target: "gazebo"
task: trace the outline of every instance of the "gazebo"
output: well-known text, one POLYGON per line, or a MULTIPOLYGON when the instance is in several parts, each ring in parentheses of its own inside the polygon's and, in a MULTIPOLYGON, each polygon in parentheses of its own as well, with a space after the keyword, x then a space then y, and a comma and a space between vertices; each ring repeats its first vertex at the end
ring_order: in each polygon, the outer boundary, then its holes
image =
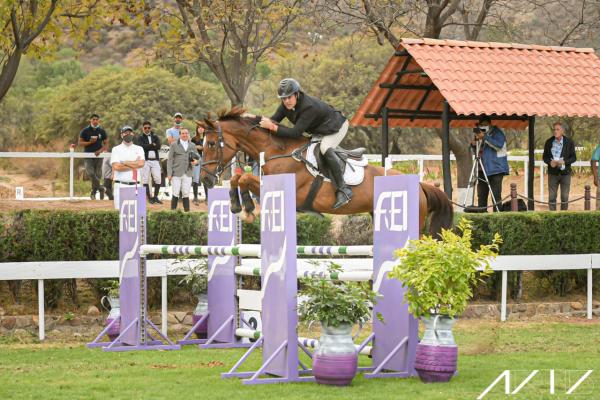
POLYGON ((443 174, 445 192, 451 199, 452 193, 449 140, 450 128, 473 127, 481 114, 490 116, 493 124, 502 128, 529 129, 528 192, 530 196, 529 209, 533 209, 534 163, 534 124, 536 116, 563 117, 600 117, 600 61, 593 49, 483 42, 425 39, 403 39, 351 121, 354 126, 382 126, 382 163, 388 155, 388 127, 425 127, 442 129, 443 174))

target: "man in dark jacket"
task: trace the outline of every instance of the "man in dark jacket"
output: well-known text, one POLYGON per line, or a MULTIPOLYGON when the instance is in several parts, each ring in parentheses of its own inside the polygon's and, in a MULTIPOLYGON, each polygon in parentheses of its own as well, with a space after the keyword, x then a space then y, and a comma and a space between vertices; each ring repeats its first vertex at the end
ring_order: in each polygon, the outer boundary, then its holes
POLYGON ((558 121, 553 124, 553 136, 548 139, 545 143, 543 156, 543 160, 548 166, 549 210, 556 211, 556 203, 558 188, 560 185, 561 199, 561 210, 567 210, 571 178, 571 164, 576 161, 575 147, 573 141, 564 135, 567 131, 567 127, 565 123, 558 121))
POLYGON ((142 182, 146 189, 147 198, 150 204, 162 204, 158 197, 161 181, 161 170, 159 156, 159 151, 161 147, 160 138, 152 131, 152 127, 150 121, 144 121, 142 126, 143 132, 141 135, 137 136, 134 143, 144 149, 145 161, 146 161, 142 170, 142 182), (149 183, 151 176, 153 181, 154 196, 151 197, 149 183))
POLYGON ((285 78, 279 84, 278 93, 281 103, 275 113, 270 119, 263 117, 259 125, 278 136, 297 138, 304 136, 310 136, 314 135, 323 136, 320 147, 321 152, 324 156, 332 175, 333 182, 337 189, 336 201, 332 208, 336 209, 348 203, 352 197, 352 191, 343 179, 345 164, 333 149, 345 138, 349 124, 347 119, 343 116, 341 112, 317 98, 305 94, 296 80, 291 78, 285 78), (289 128, 279 124, 285 117, 295 126, 289 128))
POLYGON ((89 153, 94 153, 95 157, 84 158, 86 173, 91 178, 92 188, 90 196, 94 201, 96 192, 100 192, 100 199, 104 199, 104 188, 99 184, 102 176, 102 168, 103 158, 98 157, 100 153, 104 152, 108 150, 108 139, 106 131, 100 125, 100 117, 96 114, 90 115, 90 124, 80 132, 78 143, 80 146, 84 146, 84 152, 89 153))

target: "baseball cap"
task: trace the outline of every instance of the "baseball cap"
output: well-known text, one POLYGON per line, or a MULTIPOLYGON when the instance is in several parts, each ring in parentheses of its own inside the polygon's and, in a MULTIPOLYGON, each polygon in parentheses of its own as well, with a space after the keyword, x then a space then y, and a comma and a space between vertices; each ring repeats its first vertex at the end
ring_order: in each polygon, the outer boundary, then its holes
POLYGON ((129 126, 126 125, 121 128, 121 133, 126 133, 124 132, 129 131, 133 132, 133 128, 129 126))
POLYGON ((178 117, 183 118, 183 115, 180 113, 178 112, 174 114, 173 118, 174 118, 178 117))

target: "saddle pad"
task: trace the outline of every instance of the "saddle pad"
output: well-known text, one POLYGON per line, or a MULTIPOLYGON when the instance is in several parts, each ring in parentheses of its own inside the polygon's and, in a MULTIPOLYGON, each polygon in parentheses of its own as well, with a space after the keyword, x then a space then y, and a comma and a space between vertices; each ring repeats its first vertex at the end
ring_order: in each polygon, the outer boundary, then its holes
MULTIPOLYGON (((364 167, 369 164, 364 154, 361 160, 347 159, 347 162, 344 175, 344 180, 348 185, 353 186, 361 184, 364 178, 364 167)), ((311 164, 316 166, 317 162, 315 158, 315 148, 320 142, 314 142, 307 148, 306 158, 311 164)), ((316 176, 320 173, 307 165, 307 170, 314 176, 316 176)), ((326 181, 331 181, 327 178, 325 178, 326 181)))

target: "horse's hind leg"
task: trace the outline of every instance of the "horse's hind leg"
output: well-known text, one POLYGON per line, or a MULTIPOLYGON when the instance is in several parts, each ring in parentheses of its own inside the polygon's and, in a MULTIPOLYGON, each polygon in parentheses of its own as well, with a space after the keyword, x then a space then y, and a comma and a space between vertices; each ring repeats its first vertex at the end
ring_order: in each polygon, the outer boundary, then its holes
POLYGON ((230 207, 232 214, 239 214, 242 210, 242 205, 241 205, 238 191, 239 183, 241 176, 240 174, 235 174, 230 181, 230 189, 229 193, 231 206, 230 207))
POLYGON ((250 173, 244 173, 239 180, 239 185, 242 199, 242 203, 245 213, 252 214, 256 207, 249 191, 251 191, 257 195, 257 190, 256 190, 259 186, 259 182, 258 178, 250 173))

